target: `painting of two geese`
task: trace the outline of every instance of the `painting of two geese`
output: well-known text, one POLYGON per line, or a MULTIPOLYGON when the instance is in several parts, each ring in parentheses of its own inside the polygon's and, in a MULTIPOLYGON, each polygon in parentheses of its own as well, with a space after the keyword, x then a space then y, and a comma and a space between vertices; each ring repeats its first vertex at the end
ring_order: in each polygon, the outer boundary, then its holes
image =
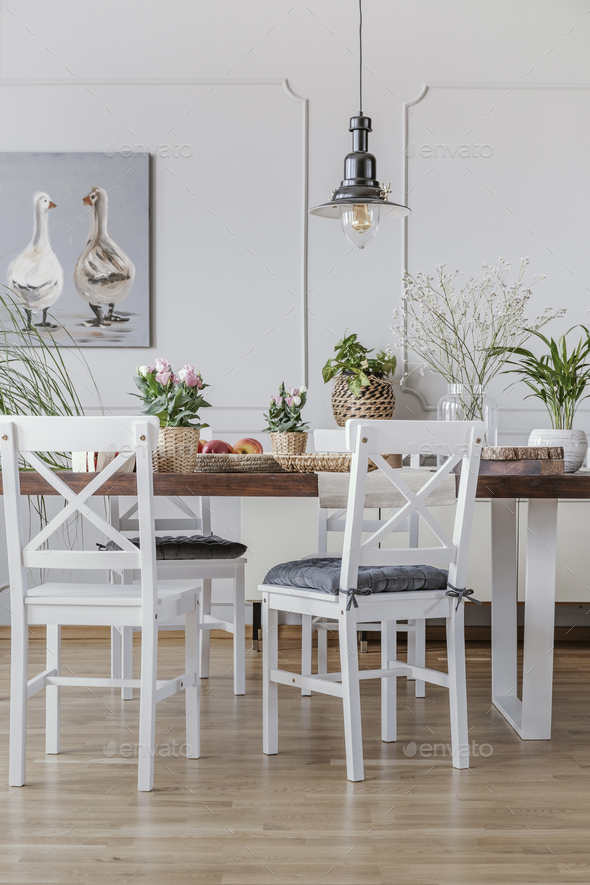
POLYGON ((14 299, 22 305, 25 327, 36 328, 46 339, 64 345, 73 339, 78 346, 150 346, 149 275, 149 158, 146 154, 129 157, 99 153, 0 153, 0 276, 14 299))

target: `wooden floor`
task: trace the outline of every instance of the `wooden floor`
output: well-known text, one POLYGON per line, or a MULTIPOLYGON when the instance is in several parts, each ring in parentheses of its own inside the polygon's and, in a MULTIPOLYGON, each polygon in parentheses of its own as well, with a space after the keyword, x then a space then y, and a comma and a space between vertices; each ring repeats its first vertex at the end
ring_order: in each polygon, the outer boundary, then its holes
MULTIPOLYGON (((186 760, 179 751, 184 741, 184 697, 180 694, 158 704, 155 788, 151 794, 137 794, 133 745, 137 740, 138 700, 123 702, 115 691, 63 689, 61 756, 44 755, 44 695, 29 700, 28 781, 25 788, 7 788, 9 643, 0 644, 0 883, 158 883, 222 883, 226 885, 316 883, 345 885, 470 883, 590 883, 590 647, 569 643, 556 647, 553 741, 522 742, 490 704, 489 645, 469 644, 468 665, 471 737, 476 751, 469 771, 454 771, 445 746, 450 739, 446 691, 428 686, 426 699, 415 700, 411 683, 399 679, 399 740, 385 745, 379 738, 378 682, 362 682, 366 782, 353 784, 346 781, 341 708, 338 699, 318 695, 303 699, 295 690, 280 687, 280 755, 266 758, 261 751, 261 654, 247 654, 247 696, 233 697, 230 642, 218 641, 212 647, 212 676, 203 683, 202 759, 186 760)), ((63 664, 77 675, 105 673, 110 656, 107 643, 98 640, 64 642, 63 664)), ((160 650, 160 676, 183 670, 182 645, 165 639, 160 650)), ((444 645, 429 644, 427 666, 446 667, 444 645)), ((31 642, 31 673, 44 669, 44 643, 31 642)), ((293 641, 284 640, 280 659, 295 666, 299 652, 293 641)), ((362 657, 363 665, 379 667, 377 650, 362 657)))

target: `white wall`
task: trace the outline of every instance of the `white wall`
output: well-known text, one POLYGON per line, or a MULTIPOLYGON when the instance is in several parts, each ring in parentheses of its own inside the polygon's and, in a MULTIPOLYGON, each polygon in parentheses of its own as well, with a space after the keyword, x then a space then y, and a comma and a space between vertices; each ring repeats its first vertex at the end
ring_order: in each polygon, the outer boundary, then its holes
MULTIPOLYGON (((102 150, 107 144, 133 141, 131 120, 141 123, 152 141, 172 138, 160 104, 156 120, 150 95, 171 81, 287 80, 294 93, 309 101, 309 205, 325 201, 342 177, 342 160, 349 147, 348 118, 357 111, 357 4, 352 0, 205 0, 135 0, 83 3, 70 0, 14 0, 0 9, 0 81, 64 81, 79 89, 70 106, 50 121, 1 117, 14 100, 14 85, 0 89, 0 150, 32 148, 102 150), (119 102, 110 115, 80 83, 109 80, 96 88, 119 102)), ((254 337, 265 348, 260 332, 268 310, 279 312, 280 296, 263 264, 252 267, 248 253, 230 240, 220 253, 217 235, 209 243, 199 218, 184 215, 183 167, 177 162, 174 176, 158 178, 157 199, 153 205, 154 345, 150 350, 86 351, 109 409, 132 409, 130 397, 132 368, 164 354, 181 363, 197 359, 206 378, 222 386, 217 404, 234 408, 214 412, 214 425, 231 438, 260 430, 260 414, 278 378, 300 384, 301 322, 282 319, 280 347, 268 346, 268 360, 250 362, 240 349, 233 390, 223 372, 235 362, 235 350, 254 337), (162 226, 165 212, 182 211, 186 238, 171 242, 162 226), (225 261, 240 282, 239 293, 216 284, 215 261, 226 280, 225 261), (212 298, 228 306, 221 324, 207 305, 212 298), (234 409, 246 401, 251 410, 234 409)), ((403 200, 403 107, 419 95, 424 83, 590 84, 589 17, 581 0, 497 0, 492 4, 476 0, 365 0, 365 112, 373 117, 371 147, 377 156, 379 177, 392 184, 392 198, 403 200)), ((389 223, 365 252, 351 251, 336 222, 311 217, 309 224, 307 333, 310 399, 307 416, 314 427, 332 424, 329 387, 322 384, 320 370, 344 327, 358 332, 363 341, 380 349, 390 340, 391 313, 398 302, 402 264, 402 223, 389 223)), ((243 223, 246 214, 241 176, 264 195, 250 231, 276 277, 291 279, 304 256, 298 219, 305 198, 299 140, 283 169, 273 125, 274 113, 262 114, 258 138, 236 88, 234 103, 225 106, 226 150, 215 152, 216 173, 227 171, 222 184, 224 224, 243 223), (257 151, 249 151, 250 169, 239 159, 246 140, 257 137, 257 151), (266 188, 265 168, 275 177, 273 189, 266 188)), ((579 216, 568 211, 569 204, 587 206, 588 175, 582 151, 570 151, 551 118, 542 133, 556 145, 543 168, 543 187, 564 197, 561 211, 545 219, 536 201, 527 224, 534 232, 542 220, 544 234, 561 242, 584 243, 579 216), (561 187, 565 167, 578 162, 578 188, 565 195, 561 187)), ((448 260, 468 268, 473 261, 473 239, 452 238, 454 205, 452 198, 444 206, 424 189, 409 226, 411 255, 428 264, 448 260)), ((567 289, 569 325, 587 320, 589 282, 580 255, 578 277, 570 280, 541 249, 535 259, 535 271, 547 273, 547 303, 561 303, 567 289)), ((515 442, 544 420, 542 413, 530 411, 529 404, 499 419, 515 442)), ((483 215, 476 228, 478 260, 496 261, 498 245, 483 215)), ((532 251, 525 227, 514 227, 502 249, 513 262, 532 251)), ((397 416, 422 415, 420 401, 398 390, 397 416)), ((510 116, 499 122, 504 161, 510 163, 510 116)), ((458 119, 468 94, 457 89, 446 97, 458 119)), ((489 138, 485 114, 469 136, 480 142, 489 138)), ((302 118, 293 119, 293 142, 301 136, 302 118)), ((211 175, 202 173, 203 190, 211 191, 211 175)), ((261 502, 256 518, 264 522, 264 506, 261 502)), ((555 96, 569 102, 567 90, 555 96)), ((295 312, 304 310, 301 294, 295 312)))

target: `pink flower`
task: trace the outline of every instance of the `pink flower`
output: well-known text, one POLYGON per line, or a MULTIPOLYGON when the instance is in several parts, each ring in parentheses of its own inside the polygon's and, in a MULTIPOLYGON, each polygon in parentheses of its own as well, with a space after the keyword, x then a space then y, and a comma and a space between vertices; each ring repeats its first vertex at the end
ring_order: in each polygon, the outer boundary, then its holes
POLYGON ((156 381, 164 386, 168 384, 172 376, 170 371, 161 371, 156 374, 156 381))
POLYGON ((187 371, 184 380, 187 386, 191 388, 197 387, 198 388, 202 387, 202 382, 199 376, 193 371, 187 371))
POLYGON ((180 378, 179 374, 175 373, 173 373, 172 378, 173 382, 176 383, 180 383, 182 379, 180 378))
POLYGON ((189 385, 187 379, 189 375, 200 380, 199 374, 195 367, 190 365, 185 365, 179 370, 178 375, 180 380, 186 382, 188 386, 193 387, 198 387, 202 386, 202 382, 199 384, 193 380, 189 385))
POLYGON ((275 395, 277 396, 271 396, 271 402, 274 402, 275 405, 279 406, 281 405, 283 401, 281 396, 279 395, 275 395))
POLYGON ((167 360, 160 358, 156 358, 155 363, 155 367, 158 373, 162 373, 170 370, 170 364, 167 360))
POLYGON ((297 388, 291 387, 289 389, 289 394, 292 396, 298 396, 300 392, 301 391, 297 388))
POLYGON ((286 396, 286 402, 288 407, 292 407, 291 406, 293 402, 293 398, 292 396, 288 396, 287 398, 286 396))
POLYGON ((148 366, 147 369, 148 373, 152 374, 156 372, 157 371, 155 367, 156 366, 148 366))

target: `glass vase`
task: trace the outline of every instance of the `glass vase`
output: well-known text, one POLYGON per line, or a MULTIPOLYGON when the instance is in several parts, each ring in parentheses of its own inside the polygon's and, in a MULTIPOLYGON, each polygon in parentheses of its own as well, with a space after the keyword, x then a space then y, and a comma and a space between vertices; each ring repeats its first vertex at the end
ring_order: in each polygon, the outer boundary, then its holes
POLYGON ((496 446, 498 434, 498 412, 496 400, 487 394, 487 387, 479 385, 472 390, 461 384, 448 384, 447 393, 438 401, 437 412, 438 420, 450 421, 481 420, 485 424, 484 439, 485 445, 496 446))

